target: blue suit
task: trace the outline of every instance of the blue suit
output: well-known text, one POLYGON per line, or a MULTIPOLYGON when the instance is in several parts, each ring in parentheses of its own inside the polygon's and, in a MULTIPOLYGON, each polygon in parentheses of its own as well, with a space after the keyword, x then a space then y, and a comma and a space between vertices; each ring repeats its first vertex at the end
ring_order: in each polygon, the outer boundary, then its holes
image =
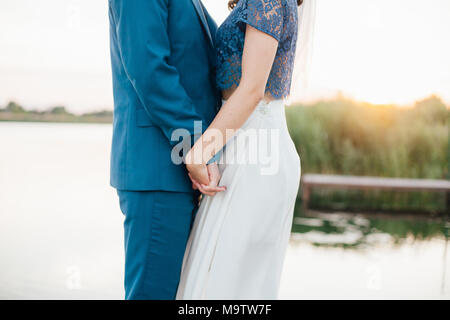
POLYGON ((118 190, 122 212, 125 216, 125 290, 127 299, 173 299, 175 295, 184 251, 195 209, 195 196, 184 165, 174 164, 171 159, 172 148, 179 142, 171 140, 174 129, 183 128, 193 137, 195 121, 201 121, 204 129, 211 123, 219 107, 220 99, 214 80, 215 53, 213 43, 217 27, 199 0, 109 0, 110 38, 114 99, 114 115, 111 160, 111 185, 118 190))

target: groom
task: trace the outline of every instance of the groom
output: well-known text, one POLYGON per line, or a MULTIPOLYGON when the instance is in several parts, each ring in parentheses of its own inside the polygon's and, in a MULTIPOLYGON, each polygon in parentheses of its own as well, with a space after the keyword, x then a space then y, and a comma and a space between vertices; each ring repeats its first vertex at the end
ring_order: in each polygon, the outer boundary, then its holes
POLYGON ((213 40, 217 27, 199 0, 109 0, 110 38, 114 96, 114 117, 111 162, 111 185, 117 189, 120 202, 120 207, 125 217, 124 227, 125 241, 125 299, 174 299, 177 289, 184 252, 197 201, 184 165, 177 165, 171 161, 171 150, 179 141, 172 141, 172 132, 180 127, 194 136, 194 121, 202 121, 203 129, 213 120, 219 105, 219 96, 215 86, 213 65, 215 59, 213 40))

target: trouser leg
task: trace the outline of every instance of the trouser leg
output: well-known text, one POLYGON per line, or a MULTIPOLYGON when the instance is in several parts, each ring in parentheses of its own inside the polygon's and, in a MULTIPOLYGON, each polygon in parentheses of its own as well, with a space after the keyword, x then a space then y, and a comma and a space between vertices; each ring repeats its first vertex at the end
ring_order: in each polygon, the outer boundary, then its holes
POLYGON ((141 192, 129 191, 118 191, 121 209, 125 217, 124 225, 125 245, 125 299, 130 300, 140 299, 157 300, 170 300, 175 298, 185 249, 196 204, 192 193, 154 191, 141 192))

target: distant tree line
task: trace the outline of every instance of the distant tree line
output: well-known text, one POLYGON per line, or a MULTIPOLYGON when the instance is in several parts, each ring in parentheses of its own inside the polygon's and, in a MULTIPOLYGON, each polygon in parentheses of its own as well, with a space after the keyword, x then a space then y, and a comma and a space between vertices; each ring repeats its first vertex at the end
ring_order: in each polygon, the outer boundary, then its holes
POLYGON ((11 100, 6 106, 2 108, 0 106, 0 121, 27 121, 50 122, 77 122, 100 123, 112 123, 113 112, 109 110, 104 110, 76 115, 68 111, 65 106, 55 106, 43 111, 37 110, 26 110, 23 106, 11 100))

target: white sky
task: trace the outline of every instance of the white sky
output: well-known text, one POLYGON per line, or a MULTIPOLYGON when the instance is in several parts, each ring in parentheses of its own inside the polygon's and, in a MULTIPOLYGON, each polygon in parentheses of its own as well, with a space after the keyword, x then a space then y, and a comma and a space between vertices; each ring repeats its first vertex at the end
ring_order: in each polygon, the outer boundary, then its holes
MULTIPOLYGON (((317 0, 316 32, 311 79, 311 97, 316 98, 332 96, 339 91, 355 99, 378 103, 392 103, 407 104, 436 92, 450 103, 450 0, 445 0, 317 0)), ((107 8, 107 0, 0 0, 0 106, 12 99, 24 104, 27 108, 45 108, 61 103, 76 112, 112 107, 107 8)), ((227 0, 202 0, 219 24, 229 14, 226 8, 227 0)))

